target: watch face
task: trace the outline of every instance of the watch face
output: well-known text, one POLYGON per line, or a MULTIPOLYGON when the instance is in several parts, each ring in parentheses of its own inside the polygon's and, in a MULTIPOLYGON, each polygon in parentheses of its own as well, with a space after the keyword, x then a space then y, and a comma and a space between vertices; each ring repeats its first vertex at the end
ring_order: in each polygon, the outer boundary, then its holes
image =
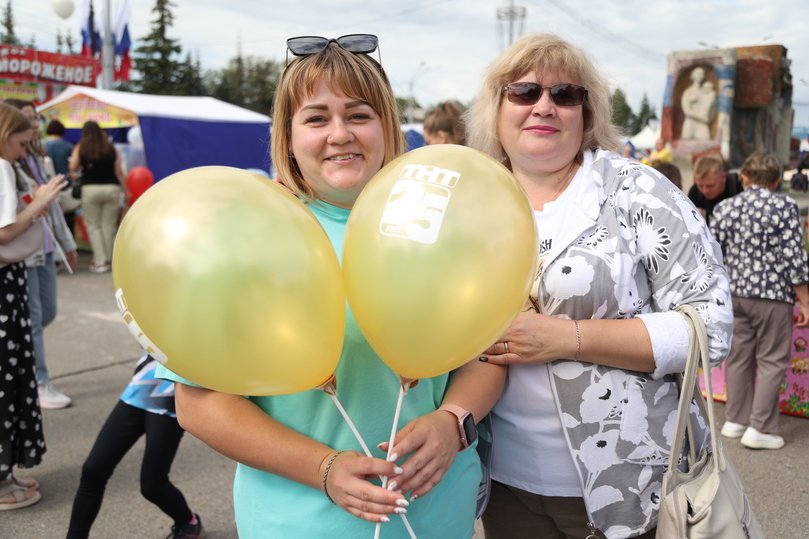
POLYGON ((471 414, 466 414, 462 421, 462 425, 467 443, 467 447, 472 445, 476 441, 477 437, 477 432, 474 420, 471 414))

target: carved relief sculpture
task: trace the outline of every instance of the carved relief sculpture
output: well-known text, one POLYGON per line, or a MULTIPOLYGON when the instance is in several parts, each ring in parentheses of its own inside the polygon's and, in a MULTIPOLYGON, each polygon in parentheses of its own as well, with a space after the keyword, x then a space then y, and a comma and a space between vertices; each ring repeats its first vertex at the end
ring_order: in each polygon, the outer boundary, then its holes
POLYGON ((712 83, 705 80, 705 73, 703 67, 695 67, 690 74, 691 84, 683 93, 681 99, 681 106, 684 116, 681 135, 681 139, 700 140, 711 140, 710 124, 715 112, 717 95, 712 83))

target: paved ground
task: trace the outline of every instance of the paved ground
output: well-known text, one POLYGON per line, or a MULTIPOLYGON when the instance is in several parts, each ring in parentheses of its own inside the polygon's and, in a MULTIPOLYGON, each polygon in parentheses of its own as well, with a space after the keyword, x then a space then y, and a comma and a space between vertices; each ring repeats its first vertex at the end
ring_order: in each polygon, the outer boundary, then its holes
MULTIPOLYGON (((81 465, 100 427, 130 376, 140 349, 121 322, 114 301, 110 274, 95 275, 87 272, 88 256, 82 253, 82 270, 72 276, 61 274, 59 278, 59 316, 45 332, 52 380, 74 399, 74 406, 64 410, 45 410, 45 429, 48 451, 43 464, 27 474, 40 480, 44 500, 29 508, 0 514, 0 539, 53 539, 65 536, 73 496, 78 483, 81 465)), ((769 539, 792 539, 803 535, 809 503, 809 420, 783 416, 782 424, 787 446, 779 451, 756 452, 744 449, 736 441, 727 444, 730 455, 747 487, 754 508, 769 539)), ((236 538, 230 491, 234 465, 190 436, 185 436, 173 468, 172 479, 185 494, 192 508, 201 514, 211 539, 236 538)), ((108 485, 104 503, 93 530, 94 538, 136 539, 165 537, 171 524, 169 519, 139 495, 138 479, 142 441, 127 456, 108 485)), ((720 421, 723 410, 719 404, 720 421)))

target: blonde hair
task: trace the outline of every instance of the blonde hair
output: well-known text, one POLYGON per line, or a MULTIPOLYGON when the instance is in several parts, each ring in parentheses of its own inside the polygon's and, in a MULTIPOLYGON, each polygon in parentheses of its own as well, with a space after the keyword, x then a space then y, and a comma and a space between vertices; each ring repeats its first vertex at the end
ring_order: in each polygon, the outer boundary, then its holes
POLYGON ((339 91, 348 97, 366 102, 379 116, 383 127, 385 152, 383 166, 405 151, 405 141, 400 126, 396 101, 390 84, 381 66, 368 55, 348 52, 335 43, 331 43, 324 51, 294 60, 286 68, 281 76, 275 93, 272 120, 271 156, 279 181, 300 197, 311 200, 315 198, 316 194, 303 176, 290 149, 291 119, 306 97, 313 94, 318 83, 324 81, 333 91, 339 91))
POLYGON ((445 132, 449 143, 463 145, 465 144, 465 127, 463 117, 464 110, 457 102, 451 101, 446 101, 439 104, 430 111, 423 121, 423 128, 425 132, 434 133, 445 132))
POLYGON ((30 120, 18 109, 4 103, 0 103, 0 157, 10 161, 14 160, 4 153, 9 139, 13 134, 24 132, 32 129, 30 120))
POLYGON ((765 186, 774 184, 781 178, 781 166, 777 159, 770 154, 762 152, 756 152, 746 158, 741 168, 740 173, 752 184, 765 186))
POLYGON ((497 131, 498 116, 503 97, 503 87, 532 71, 539 81, 544 75, 562 72, 571 78, 570 82, 586 87, 588 94, 583 104, 584 129, 582 142, 578 155, 579 160, 584 150, 601 148, 617 151, 621 148, 618 128, 612 123, 612 110, 608 84, 582 50, 552 34, 542 33, 527 36, 517 41, 502 55, 489 66, 479 95, 466 114, 467 136, 468 145, 489 154, 509 165, 508 158, 500 142, 497 131))
POLYGON ((715 154, 707 155, 698 158, 693 167, 693 178, 701 178, 707 174, 714 172, 720 172, 724 171, 724 162, 721 156, 715 154))

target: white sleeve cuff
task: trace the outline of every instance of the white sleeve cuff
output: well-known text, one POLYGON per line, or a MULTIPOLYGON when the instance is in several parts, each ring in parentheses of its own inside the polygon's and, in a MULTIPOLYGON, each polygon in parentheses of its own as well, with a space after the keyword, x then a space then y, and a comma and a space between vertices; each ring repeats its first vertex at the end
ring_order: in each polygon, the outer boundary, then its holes
POLYGON ((656 368, 651 377, 655 379, 662 378, 665 374, 680 373, 684 370, 687 359, 689 344, 689 335, 687 322, 681 314, 675 311, 641 314, 636 317, 642 320, 646 327, 651 341, 656 368))

